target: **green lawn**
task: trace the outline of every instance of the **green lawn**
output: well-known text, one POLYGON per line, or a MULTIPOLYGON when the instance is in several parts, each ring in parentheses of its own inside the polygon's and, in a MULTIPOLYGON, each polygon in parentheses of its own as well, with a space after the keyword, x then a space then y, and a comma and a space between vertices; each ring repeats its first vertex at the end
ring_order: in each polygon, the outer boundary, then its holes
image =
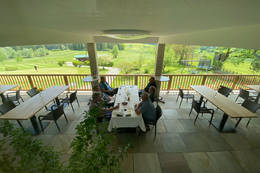
MULTIPOLYGON (((18 63, 15 59, 9 59, 1 62, 0 71, 1 74, 59 74, 63 73, 68 74, 90 74, 90 67, 81 67, 81 68, 64 65, 61 68, 58 64, 59 61, 72 62, 74 59, 74 55, 81 54, 87 54, 87 51, 61 50, 53 50, 49 51, 49 55, 41 57, 23 58, 23 61, 18 63), (18 69, 15 71, 6 71, 6 67, 14 67, 18 69), (34 66, 38 66, 38 72, 34 71, 34 66)), ((156 52, 156 45, 148 44, 125 44, 125 49, 119 51, 118 58, 112 59, 114 64, 113 66, 121 69, 121 74, 154 74, 154 68, 156 52)), ((205 71, 196 69, 196 67, 191 68, 178 64, 178 59, 172 59, 171 65, 166 66, 163 73, 166 74, 171 74, 208 73, 213 73, 213 71, 205 71)), ((250 62, 246 61, 238 65, 235 65, 228 60, 224 63, 223 68, 226 71, 232 71, 241 74, 257 74, 249 68, 251 67, 250 62)), ((103 55, 105 54, 112 57, 111 51, 97 51, 97 55, 103 55)), ((100 68, 100 74, 104 74, 108 71, 100 68)), ((196 62, 192 65, 196 66, 196 62)))
MULTIPOLYGON (((25 58, 24 57, 22 62, 17 63, 15 59, 13 59, 5 60, 0 68, 0 73, 3 74, 59 74, 63 73, 68 74, 83 74, 90 73, 90 68, 88 67, 80 67, 82 68, 67 66, 64 64, 61 68, 58 64, 58 61, 72 62, 74 59, 74 55, 81 54, 86 54, 86 51, 79 51, 65 50, 61 50, 59 51, 49 51, 49 55, 41 57, 25 58), (15 71, 5 71, 5 67, 16 67, 19 69, 15 71), (38 69, 38 72, 35 71, 34 66, 36 65, 38 69)), ((104 69, 100 68, 100 73, 102 74, 106 73, 107 70, 102 70, 104 69)))

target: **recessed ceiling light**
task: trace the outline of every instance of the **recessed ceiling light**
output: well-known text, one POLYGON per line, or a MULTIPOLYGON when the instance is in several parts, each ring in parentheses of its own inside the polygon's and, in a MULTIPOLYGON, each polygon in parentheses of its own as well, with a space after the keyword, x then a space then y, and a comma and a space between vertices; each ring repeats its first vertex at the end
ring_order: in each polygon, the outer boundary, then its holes
POLYGON ((124 30, 114 29, 112 30, 104 30, 104 36, 116 39, 127 40, 134 40, 141 39, 145 38, 150 37, 150 33, 148 31, 140 30, 129 30, 131 29, 124 30))

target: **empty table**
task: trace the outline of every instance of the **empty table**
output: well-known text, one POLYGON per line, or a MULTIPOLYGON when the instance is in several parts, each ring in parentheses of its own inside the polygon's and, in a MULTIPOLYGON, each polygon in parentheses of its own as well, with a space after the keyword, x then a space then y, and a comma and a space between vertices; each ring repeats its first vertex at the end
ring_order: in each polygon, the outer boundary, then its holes
POLYGON ((242 118, 255 118, 256 116, 256 114, 251 112, 245 108, 240 105, 236 103, 232 100, 226 97, 214 90, 206 86, 191 86, 191 88, 192 88, 201 95, 200 101, 201 100, 202 102, 203 97, 205 98, 215 106, 224 112, 224 114, 222 117, 221 121, 214 121, 212 122, 215 127, 220 131, 230 131, 228 132, 234 131, 234 127, 229 127, 226 125, 225 125, 228 119, 228 117, 233 118, 237 118, 239 119, 236 125, 234 126, 236 127, 242 118))
POLYGON ((19 125, 22 127, 21 123, 19 123, 19 120, 25 120, 30 119, 35 132, 37 134, 40 132, 37 121, 35 115, 39 111, 53 100, 55 99, 61 94, 69 87, 67 86, 54 86, 49 88, 30 98, 2 116, 1 115, 0 119, 11 120, 18 120, 19 125))

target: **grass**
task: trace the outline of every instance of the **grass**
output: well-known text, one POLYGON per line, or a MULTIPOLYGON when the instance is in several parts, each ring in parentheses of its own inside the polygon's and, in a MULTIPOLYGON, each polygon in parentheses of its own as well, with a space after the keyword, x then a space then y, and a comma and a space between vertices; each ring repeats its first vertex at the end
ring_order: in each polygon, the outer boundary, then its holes
MULTIPOLYGON (((4 61, 0 67, 0 73, 3 74, 59 74, 63 73, 70 74, 90 74, 90 67, 82 67, 80 68, 63 65, 61 68, 58 64, 59 61, 72 62, 74 59, 74 55, 81 54, 87 54, 87 51, 61 50, 53 50, 49 51, 49 55, 41 57, 23 58, 23 61, 18 63, 15 59, 9 59, 4 61), (15 71, 5 71, 5 67, 14 67, 18 69, 15 71), (34 71, 34 66, 38 66, 38 72, 34 71)), ((156 45, 148 44, 125 44, 125 49, 120 51, 117 59, 113 59, 114 64, 113 66, 121 69, 121 74, 154 74, 154 68, 156 52, 156 45)), ((213 73, 212 71, 206 72, 208 71, 199 70, 195 67, 191 68, 178 64, 177 59, 173 59, 173 61, 171 65, 166 66, 163 73, 166 74, 189 74, 193 72, 200 74, 213 73)), ((251 65, 250 62, 246 61, 238 65, 233 64, 229 59, 223 64, 223 69, 226 71, 232 71, 236 73, 243 74, 255 74, 257 73, 250 69, 251 65)), ((97 51, 97 55, 102 55, 106 54, 112 57, 111 51, 97 51)), ((107 70, 100 68, 100 74, 106 74, 107 70)), ((193 66, 197 65, 194 62, 193 66)))
MULTIPOLYGON (((86 51, 85 51, 60 50, 62 51, 49 51, 49 55, 41 57, 25 58, 23 58, 23 61, 18 63, 15 59, 13 59, 5 60, 0 68, 0 73, 3 74, 59 74, 63 73, 68 74, 83 74, 90 73, 90 68, 88 67, 83 67, 79 68, 77 67, 67 66, 64 64, 61 68, 58 64, 58 61, 72 62, 74 59, 74 55, 81 54, 86 54, 86 51), (14 66, 18 68, 18 70, 14 71, 5 71, 5 67, 9 67, 10 66, 14 66), (37 66, 38 70, 37 72, 35 71, 34 66, 37 66)), ((101 67, 100 70, 99 70, 101 74, 105 74, 107 72, 106 68, 104 71, 101 67)))

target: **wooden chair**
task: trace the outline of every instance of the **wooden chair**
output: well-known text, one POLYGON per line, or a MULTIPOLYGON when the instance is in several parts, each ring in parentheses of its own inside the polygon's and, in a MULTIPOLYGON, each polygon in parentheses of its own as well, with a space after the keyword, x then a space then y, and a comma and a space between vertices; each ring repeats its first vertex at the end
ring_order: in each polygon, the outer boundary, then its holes
POLYGON ((218 88, 218 93, 219 93, 227 97, 229 96, 232 91, 233 90, 224 86, 220 86, 219 90, 218 88))
POLYGON ((31 89, 26 92, 30 97, 32 97, 38 94, 40 92, 36 90, 38 89, 35 87, 31 89))
POLYGON ((20 103, 20 99, 24 102, 23 98, 21 97, 20 92, 21 88, 20 88, 16 91, 7 93, 7 100, 12 101, 15 103, 21 104, 20 103), (15 92, 15 95, 10 95, 13 94, 14 94, 15 92))
POLYGON ((162 110, 160 106, 158 105, 157 104, 156 111, 156 117, 155 121, 148 121, 144 123, 147 125, 151 125, 155 127, 155 133, 154 137, 156 137, 157 126, 157 122, 160 118, 162 115, 162 110))
POLYGON ((180 109, 183 99, 186 99, 188 102, 188 99, 193 99, 194 97, 194 95, 192 94, 186 93, 188 94, 184 94, 183 90, 179 88, 179 93, 176 100, 177 103, 179 96, 181 99, 180 103, 179 106, 180 109))
POLYGON ((209 125, 213 124, 212 123, 213 116, 214 114, 214 110, 212 109, 207 108, 205 105, 202 107, 201 106, 202 102, 198 101, 197 101, 194 99, 193 98, 192 105, 189 115, 190 116, 193 109, 195 110, 197 114, 195 120, 194 119, 194 124, 195 124, 198 117, 201 112, 203 116, 204 112, 205 113, 211 114, 211 118, 209 122, 209 125))
POLYGON ((42 123, 43 120, 50 120, 54 121, 59 131, 60 131, 60 129, 57 123, 57 121, 63 114, 65 118, 67 123, 68 123, 67 117, 66 116, 64 112, 64 105, 62 104, 59 105, 57 107, 57 105, 53 105, 52 108, 51 112, 47 113, 49 114, 44 115, 40 115, 38 118, 42 131, 44 131, 44 129, 42 123), (55 106, 55 108, 53 107, 55 106))

